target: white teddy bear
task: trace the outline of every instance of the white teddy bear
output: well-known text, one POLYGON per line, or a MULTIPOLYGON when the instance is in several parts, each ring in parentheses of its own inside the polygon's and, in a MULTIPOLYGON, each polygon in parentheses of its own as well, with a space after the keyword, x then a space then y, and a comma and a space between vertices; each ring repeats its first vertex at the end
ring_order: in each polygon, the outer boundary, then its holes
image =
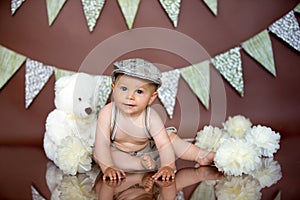
POLYGON ((55 86, 55 103, 56 109, 50 112, 46 120, 46 131, 44 137, 44 149, 47 156, 52 161, 66 174, 74 175, 78 172, 82 173, 90 170, 92 161, 91 155, 94 143, 97 119, 98 80, 98 76, 93 76, 83 73, 77 73, 73 75, 63 77, 56 81, 55 86))

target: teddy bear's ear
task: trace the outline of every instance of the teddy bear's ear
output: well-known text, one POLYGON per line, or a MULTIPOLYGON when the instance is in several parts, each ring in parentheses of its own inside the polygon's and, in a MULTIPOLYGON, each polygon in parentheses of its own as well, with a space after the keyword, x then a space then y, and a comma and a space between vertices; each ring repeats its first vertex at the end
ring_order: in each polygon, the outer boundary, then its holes
POLYGON ((72 79, 73 78, 71 77, 75 75, 71 75, 69 76, 65 76, 58 79, 55 83, 55 91, 56 95, 58 93, 70 83, 72 79))

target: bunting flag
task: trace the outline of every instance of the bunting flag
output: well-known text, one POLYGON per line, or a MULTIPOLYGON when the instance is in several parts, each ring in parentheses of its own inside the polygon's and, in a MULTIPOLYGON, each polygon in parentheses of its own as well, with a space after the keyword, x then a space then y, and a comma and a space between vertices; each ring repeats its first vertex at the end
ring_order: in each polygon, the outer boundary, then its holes
POLYGON ((11 15, 14 15, 16 11, 22 4, 25 0, 11 0, 11 15))
POLYGON ((73 75, 75 72, 67 70, 66 70, 55 68, 55 79, 56 81, 60 78, 64 76, 66 76, 73 75))
POLYGON ((81 0, 85 16, 89 30, 91 33, 94 29, 94 25, 95 26, 97 21, 99 17, 105 2, 105 0, 81 0))
POLYGON ((203 0, 213 13, 216 17, 217 15, 218 9, 217 11, 218 1, 216 0, 203 0))
POLYGON ((211 60, 212 63, 215 67, 222 75, 234 88, 242 97, 244 94, 244 85, 242 69, 242 64, 240 52, 240 47, 235 47, 224 53, 217 56, 211 60))
POLYGON ((216 199, 215 192, 215 185, 216 181, 212 180, 206 180, 201 182, 200 183, 197 187, 192 194, 190 198, 190 200, 198 200, 200 196, 202 200, 214 200, 216 199))
POLYGON ((98 102, 97 108, 98 112, 106 103, 108 99, 112 89, 111 90, 112 78, 109 76, 97 76, 98 78, 97 85, 99 86, 98 91, 96 94, 98 93, 98 98, 95 98, 98 102))
POLYGON ((55 68, 51 66, 47 66, 40 62, 32 60, 28 58, 27 57, 26 63, 25 84, 25 105, 26 109, 28 108, 34 99, 39 93, 44 86, 48 81, 50 77, 53 73, 55 68))
POLYGON ((162 79, 161 77, 162 83, 162 84, 160 88, 158 90, 158 96, 160 100, 164 106, 171 120, 172 118, 175 105, 178 88, 178 83, 180 76, 180 71, 176 69, 175 70, 164 72, 162 74, 162 79))
POLYGON ((26 57, 8 49, 0 45, 0 90, 5 84, 14 74, 21 66, 26 59, 26 57))
POLYGON ((118 2, 122 12, 127 24, 128 28, 131 29, 133 25, 136 14, 140 3, 140 0, 118 0, 118 2))
POLYGON ((66 0, 46 0, 47 10, 48 16, 48 20, 49 26, 51 26, 64 4, 65 4, 66 0))
POLYGON ((160 0, 160 2, 162 6, 168 15, 168 16, 173 23, 173 26, 176 27, 177 27, 178 23, 178 17, 180 12, 180 8, 181 0, 160 0))
POLYGON ((295 7, 294 11, 298 13, 300 13, 300 3, 295 7))
POLYGON ((278 20, 271 25, 270 25, 268 29, 276 35, 298 51, 300 51, 300 32, 299 25, 296 18, 293 10, 291 11, 283 17, 278 20))
POLYGON ((273 75, 276 76, 276 72, 275 68, 273 52, 270 37, 267 30, 265 30, 248 40, 243 43, 242 44, 243 49, 252 57, 261 64, 273 75))
POLYGON ((181 74, 184 79, 192 90, 200 100, 207 110, 209 107, 209 102, 210 82, 210 67, 209 69, 210 64, 208 60, 206 61, 183 68, 180 69, 181 74))
POLYGON ((43 197, 33 185, 31 185, 32 200, 45 200, 47 199, 43 197))

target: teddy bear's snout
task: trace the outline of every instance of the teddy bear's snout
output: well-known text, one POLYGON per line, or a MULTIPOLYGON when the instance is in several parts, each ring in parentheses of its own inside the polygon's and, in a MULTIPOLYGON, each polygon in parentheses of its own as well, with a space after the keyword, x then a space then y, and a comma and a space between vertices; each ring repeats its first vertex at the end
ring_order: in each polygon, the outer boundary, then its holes
POLYGON ((89 108, 85 108, 85 111, 89 116, 92 112, 92 108, 88 107, 89 108))

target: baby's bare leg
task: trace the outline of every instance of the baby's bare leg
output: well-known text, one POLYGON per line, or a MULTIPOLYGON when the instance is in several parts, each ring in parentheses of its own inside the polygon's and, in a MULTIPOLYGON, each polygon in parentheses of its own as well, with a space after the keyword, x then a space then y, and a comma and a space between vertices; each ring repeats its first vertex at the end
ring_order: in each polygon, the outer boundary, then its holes
POLYGON ((214 158, 215 153, 213 152, 209 152, 204 150, 189 142, 185 141, 178 136, 174 133, 170 133, 169 136, 176 156, 184 160, 192 161, 196 161, 197 162, 201 165, 207 165, 211 164, 214 158))
POLYGON ((112 148, 111 153, 112 151, 112 156, 115 166, 126 171, 145 170, 151 170, 155 168, 155 161, 149 156, 141 156, 143 157, 131 156, 130 154, 120 151, 116 149, 112 148))

